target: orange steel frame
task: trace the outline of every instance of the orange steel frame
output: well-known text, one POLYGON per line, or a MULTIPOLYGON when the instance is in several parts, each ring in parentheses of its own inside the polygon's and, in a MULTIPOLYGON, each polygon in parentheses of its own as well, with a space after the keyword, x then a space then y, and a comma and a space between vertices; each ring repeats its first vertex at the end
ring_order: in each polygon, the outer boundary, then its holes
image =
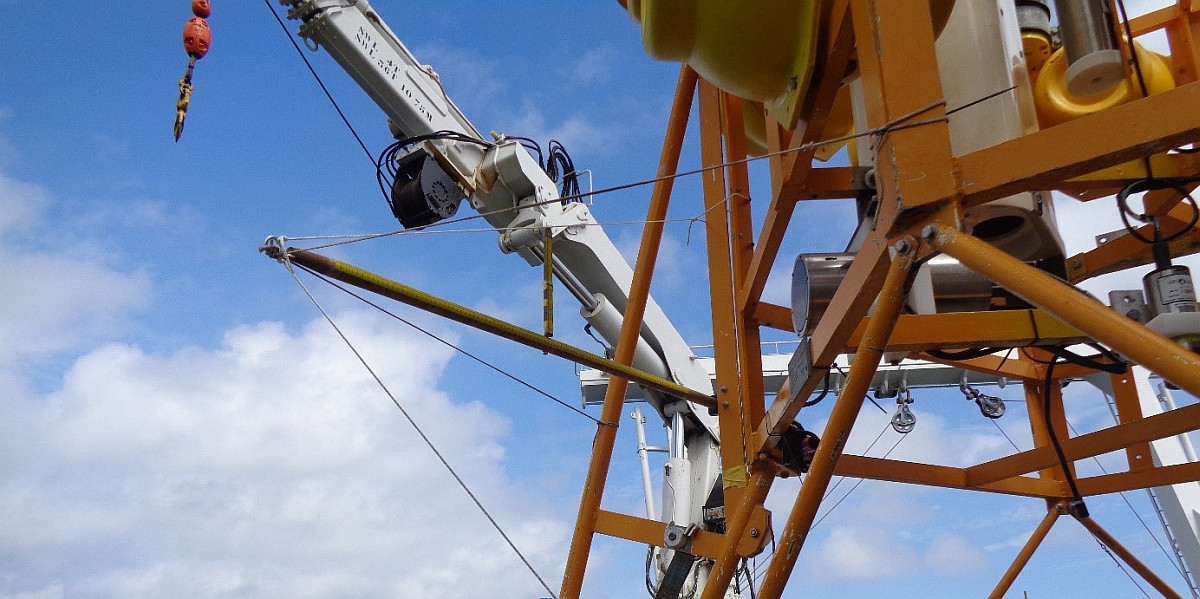
MULTIPOLYGON (((715 563, 701 599, 723 599, 739 560, 762 551, 771 534, 770 516, 762 506, 780 470, 775 445, 840 353, 856 354, 844 386, 836 399, 815 458, 781 530, 758 597, 777 599, 787 584, 832 475, 1042 498, 1048 512, 990 596, 1002 597, 1060 515, 1072 515, 1166 598, 1178 596, 1093 520, 1077 511, 1048 431, 1053 426, 1069 463, 1123 448, 1128 455, 1129 471, 1078 479, 1078 490, 1086 496, 1200 480, 1200 464, 1154 467, 1147 442, 1200 428, 1200 405, 1149 417, 1141 415, 1131 375, 1112 375, 1120 424, 1075 438, 1068 435, 1058 383, 1044 390, 1047 353, 1032 349, 1013 359, 983 358, 947 364, 1021 380, 1031 407, 1050 401, 1051 422, 1044 422, 1041 409, 1030 409, 1033 449, 963 468, 913 463, 841 453, 884 350, 916 354, 936 348, 1013 347, 1094 339, 1200 397, 1200 357, 1073 289, 1069 284, 1021 262, 959 229, 965 209, 1025 190, 1058 189, 1084 200, 1108 195, 1146 172, 1134 161, 1153 160, 1157 171, 1192 177, 1200 173, 1197 161, 1164 153, 1200 139, 1200 3, 1186 0, 1131 21, 1135 36, 1164 29, 1170 44, 1178 88, 961 156, 952 156, 929 11, 896 0, 831 0, 819 58, 797 129, 788 131, 767 120, 772 194, 760 232, 753 233, 741 100, 719 90, 683 67, 658 174, 674 174, 693 97, 698 101, 701 159, 706 168, 703 186, 716 366, 715 397, 720 425, 727 515, 726 534, 696 532, 691 551, 715 563), (790 309, 760 300, 789 222, 803 200, 855 197, 849 167, 815 167, 813 142, 820 140, 835 94, 853 63, 861 73, 876 158, 879 208, 876 222, 811 337, 812 371, 806 380, 790 380, 778 397, 764 398, 759 342, 761 326, 791 330, 790 309), (914 266, 937 253, 947 254, 1028 302, 1035 309, 966 314, 900 315, 914 266)), ((625 387, 615 376, 606 398, 560 597, 579 598, 592 539, 596 533, 661 546, 663 523, 599 509, 625 387)), ((1152 261, 1145 248, 1122 241, 1067 259, 1070 282, 1152 261)), ((646 297, 671 184, 666 178, 655 187, 629 305, 636 308, 646 297)), ((1185 222, 1189 215, 1176 197, 1150 194, 1145 204, 1171 221, 1185 222)), ((633 309, 625 321, 616 359, 628 362, 642 315, 633 309)), ((1172 246, 1177 255, 1200 249, 1200 232, 1193 231, 1172 246)), ((1057 380, 1087 372, 1065 364, 1054 372, 1057 380)))

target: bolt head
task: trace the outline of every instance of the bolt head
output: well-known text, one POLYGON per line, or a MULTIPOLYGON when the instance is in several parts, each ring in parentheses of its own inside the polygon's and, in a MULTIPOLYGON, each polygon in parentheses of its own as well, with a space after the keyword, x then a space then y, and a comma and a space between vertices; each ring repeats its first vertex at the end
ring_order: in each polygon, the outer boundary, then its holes
POLYGON ((936 238, 938 230, 936 226, 932 225, 928 225, 922 229, 922 237, 928 241, 932 241, 936 238))
POLYGON ((912 251, 912 244, 907 240, 900 240, 894 244, 893 248, 897 254, 902 256, 906 255, 912 251))

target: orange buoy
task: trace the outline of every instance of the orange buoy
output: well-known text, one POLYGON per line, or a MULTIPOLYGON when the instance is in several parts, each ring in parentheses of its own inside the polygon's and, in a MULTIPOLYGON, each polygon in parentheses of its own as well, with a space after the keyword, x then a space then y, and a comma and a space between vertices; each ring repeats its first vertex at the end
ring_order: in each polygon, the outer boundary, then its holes
POLYGON ((207 23, 204 18, 198 17, 192 17, 186 24, 183 30, 183 42, 185 51, 191 56, 198 59, 203 57, 208 53, 211 43, 211 32, 207 23))
POLYGON ((192 80, 193 70, 196 62, 207 54, 211 46, 211 31, 205 19, 211 15, 211 8, 209 0, 192 0, 191 6, 194 17, 188 20, 183 29, 182 37, 184 48, 190 58, 184 75, 179 82, 179 97, 176 108, 176 116, 174 130, 174 140, 178 141, 182 133, 192 93, 192 80))

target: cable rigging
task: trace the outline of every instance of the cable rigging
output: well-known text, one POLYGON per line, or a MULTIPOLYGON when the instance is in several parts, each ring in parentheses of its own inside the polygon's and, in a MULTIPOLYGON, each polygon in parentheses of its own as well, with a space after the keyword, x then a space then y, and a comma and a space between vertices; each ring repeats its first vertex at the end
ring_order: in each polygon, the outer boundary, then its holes
POLYGON ((369 306, 402 323, 465 356, 525 387, 594 422, 600 424, 596 418, 520 378, 508 372, 470 352, 444 339, 372 301, 360 294, 308 268, 296 265, 307 273, 355 298, 369 306))
POLYGON ((391 401, 417 433, 424 443, 441 463, 506 543, 538 581, 550 597, 557 599, 557 596, 496 520, 415 420, 399 401, 337 324, 296 274, 285 252, 281 260, 301 289, 339 336, 391 401))

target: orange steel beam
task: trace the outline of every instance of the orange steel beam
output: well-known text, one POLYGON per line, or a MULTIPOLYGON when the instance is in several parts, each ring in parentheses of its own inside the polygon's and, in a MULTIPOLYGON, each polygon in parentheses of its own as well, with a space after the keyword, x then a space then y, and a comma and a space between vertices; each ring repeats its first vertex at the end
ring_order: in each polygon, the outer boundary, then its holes
MULTIPOLYGON (((747 457, 743 452, 745 436, 750 427, 746 405, 747 394, 743 388, 744 373, 739 358, 737 307, 733 300, 734 277, 730 229, 730 199, 725 170, 713 168, 703 178, 703 193, 711 307, 711 319, 716 370, 717 413, 721 434, 721 461, 723 470, 747 465, 747 457)), ((707 167, 722 165, 725 161, 722 144, 721 99, 722 92, 708 82, 701 81, 699 89, 700 142, 702 164, 707 167)), ((736 502, 742 490, 736 487, 727 488, 727 502, 736 502)))
MULTIPOLYGON (((852 0, 850 4, 854 29, 856 56, 863 83, 868 126, 878 131, 876 173, 880 202, 875 231, 867 238, 811 337, 812 363, 819 367, 831 364, 874 299, 887 263, 886 250, 891 230, 901 206, 956 196, 947 126, 935 52, 932 19, 928 10, 911 10, 912 6, 888 0, 852 0), (918 119, 934 121, 924 126, 892 130, 888 128, 918 119), (900 169, 917 173, 921 176, 904 176, 900 169)), ((771 449, 823 377, 810 375, 806 381, 792 381, 793 398, 776 399, 771 405, 759 433, 764 449, 771 449)))
MULTIPOLYGON (((751 437, 755 427, 761 422, 764 412, 764 388, 761 364, 761 337, 759 325, 750 310, 736 299, 737 290, 743 288, 754 253, 754 228, 751 207, 749 171, 745 162, 746 154, 745 129, 741 99, 725 92, 722 96, 722 120, 726 143, 726 157, 731 163, 728 169, 729 225, 728 230, 733 277, 729 300, 735 303, 734 317, 737 340, 739 369, 742 373, 740 395, 743 407, 742 421, 743 429, 739 441, 744 442, 751 437)), ((748 465, 748 456, 741 465, 748 465)))
POLYGON ((1047 514, 1039 524, 998 583, 990 595, 988 599, 1001 599, 1007 592, 1017 577, 1027 564, 1035 551, 1045 538, 1065 508, 1061 503, 1049 508, 1047 514))
POLYGON ((944 100, 935 50, 933 27, 930 10, 914 10, 912 4, 885 0, 854 0, 853 6, 858 59, 868 124, 870 130, 882 130, 876 144, 875 177, 882 207, 888 204, 912 207, 956 197, 957 193, 944 100), (883 132, 882 128, 919 122, 928 123, 921 126, 883 132))
POLYGON ((1135 181, 1147 178, 1152 174, 1158 178, 1187 178, 1199 170, 1200 157, 1188 154, 1154 154, 1148 157, 1151 169, 1146 169, 1146 159, 1134 160, 1089 173, 1085 175, 1056 183, 1053 188, 1060 191, 1071 192, 1080 190, 1098 192, 1094 198, 1089 195, 1088 200, 1113 195, 1126 185, 1135 181))
POLYGON ((1200 356, 1181 347, 1171 340, 1120 314, 1050 275, 1019 260, 972 236, 941 225, 929 225, 927 238, 936 247, 968 267, 1012 292, 1031 304, 1040 308, 1194 395, 1200 395, 1200 356))
POLYGON ((892 260, 862 344, 856 354, 844 387, 835 402, 799 494, 787 521, 777 541, 777 548, 765 574, 759 596, 765 599, 776 599, 780 597, 806 539, 850 433, 887 345, 888 338, 906 299, 908 282, 916 246, 910 240, 907 252, 900 253, 892 260))
MULTIPOLYGON (((1109 376, 1113 390, 1113 400, 1117 410, 1118 422, 1123 423, 1142 419, 1143 415, 1138 395, 1137 387, 1132 372, 1121 375, 1113 374, 1109 376)), ((1150 468, 1154 466, 1150 447, 1148 442, 1142 442, 1125 447, 1125 451, 1129 470, 1133 471, 1150 468)))
POLYGON ((1200 48, 1197 47, 1196 40, 1200 35, 1200 5, 1193 4, 1190 0, 1184 0, 1172 6, 1165 7, 1130 20, 1130 27, 1135 37, 1161 29, 1166 31, 1173 64, 1175 68, 1174 74, 1176 83, 1181 84, 1197 81, 1197 66, 1200 62, 1200 48))
POLYGON ((1200 481, 1200 462, 1165 466, 1160 466, 1128 472, 1102 475, 1078 479, 1076 482, 1081 494, 1087 496, 1121 492, 1191 482, 1200 481))
MULTIPOLYGON (((813 333, 811 344, 812 365, 827 368, 842 351, 854 331, 853 324, 865 316, 882 284, 882 277, 888 266, 887 240, 881 232, 869 237, 848 270, 846 275, 813 333)), ((806 381, 789 381, 794 389, 798 388, 793 397, 781 396, 770 405, 755 438, 761 446, 761 451, 770 451, 801 409, 803 404, 824 378, 821 372, 813 372, 806 381)))
MULTIPOLYGON (((680 73, 659 163, 658 179, 652 191, 648 213, 614 359, 620 364, 631 364, 641 327, 674 180, 671 176, 676 172, 698 77, 690 67, 684 66, 680 73)), ((595 437, 579 510, 566 564, 560 594, 561 599, 578 599, 581 591, 616 437, 618 425, 628 386, 628 379, 613 376, 609 382, 595 437)))
POLYGON ((1200 102, 1200 81, 1102 111, 962 156, 957 161, 963 204, 969 207, 1031 189, 1052 188, 1058 182, 1200 140, 1200 112, 1194 109, 1200 102))
POLYGON ((803 186, 796 189, 795 201, 846 199, 855 199, 860 191, 855 188, 854 177, 855 171, 854 167, 839 167, 835 166, 819 167, 814 166, 810 169, 803 186))
MULTIPOLYGON (((1087 338, 1080 331, 1039 310, 1012 310, 1008 311, 929 314, 905 314, 900 317, 889 343, 889 350, 914 352, 944 348, 1019 347, 1038 343, 1067 344, 1079 342, 1087 338)), ((857 347, 865 324, 860 323, 844 347, 843 351, 852 351, 857 347)))
POLYGON ((1102 543, 1121 559, 1167 599, 1181 599, 1179 594, 1156 575, 1110 534, 1090 517, 1083 517, 1075 516, 1078 521, 1102 543))
POLYGON ((1021 360, 1017 354, 1000 356, 990 355, 967 360, 943 360, 927 354, 919 354, 920 358, 958 368, 997 375, 1027 381, 1033 381, 1040 380, 1043 375, 1035 369, 1031 363, 1026 360, 1021 360))
MULTIPOLYGON (((1068 280, 1075 283, 1097 276, 1139 266, 1153 262, 1152 247, 1125 233, 1091 250, 1077 254, 1066 260, 1068 280)), ((1171 255, 1177 257, 1191 254, 1200 251, 1200 230, 1194 228, 1169 243, 1171 255)), ((1179 204, 1163 217, 1163 225, 1168 233, 1175 231, 1186 224, 1192 216, 1192 209, 1189 205, 1179 204)), ((1153 225, 1145 225, 1136 230, 1144 237, 1153 238, 1153 225)))
POLYGON ((803 145, 817 141, 822 135, 833 103, 853 56, 853 30, 848 8, 849 0, 838 0, 831 9, 829 27, 830 40, 825 58, 817 63, 818 69, 808 95, 805 116, 791 137, 793 152, 779 158, 777 171, 785 175, 773 182, 773 196, 748 269, 748 275, 738 291, 738 306, 749 306, 758 301, 774 263, 798 198, 805 193, 812 170, 812 161, 816 148, 800 150, 803 145))
POLYGON ((739 543, 750 531, 756 509, 760 509, 768 495, 777 473, 777 468, 765 459, 753 462, 750 470, 748 483, 738 502, 731 507, 727 502, 727 518, 724 544, 719 555, 715 560, 709 579, 699 599, 724 599, 731 581, 737 570, 739 564, 737 559, 739 543))
POLYGON ((967 470, 962 468, 852 455, 841 455, 834 474, 848 477, 967 490, 974 490, 1021 496, 1044 498, 1069 498, 1069 491, 1062 480, 1026 477, 1014 477, 978 486, 968 485, 967 470))
POLYGON ((760 325, 791 333, 794 332, 791 309, 783 306, 759 300, 754 307, 752 316, 760 325))
MULTIPOLYGON (((1124 424, 1062 440, 1062 449, 1068 461, 1075 461, 1122 449, 1128 446, 1200 429, 1200 404, 1195 404, 1124 424)), ((1058 459, 1053 449, 1047 446, 1039 446, 1034 449, 991 461, 967 468, 969 485, 977 486, 1057 465, 1058 459)))
MULTIPOLYGON (((603 510, 599 511, 596 532, 608 536, 630 540, 643 544, 657 546, 662 544, 667 526, 664 522, 603 510)), ((691 537, 690 553, 707 558, 716 558, 724 546, 725 536, 721 534, 697 529, 691 537)), ((747 557, 758 554, 769 537, 766 533, 742 541, 738 546, 738 555, 747 557)), ((764 509, 760 508, 753 513, 752 525, 762 532, 769 528, 769 513, 764 509)))

